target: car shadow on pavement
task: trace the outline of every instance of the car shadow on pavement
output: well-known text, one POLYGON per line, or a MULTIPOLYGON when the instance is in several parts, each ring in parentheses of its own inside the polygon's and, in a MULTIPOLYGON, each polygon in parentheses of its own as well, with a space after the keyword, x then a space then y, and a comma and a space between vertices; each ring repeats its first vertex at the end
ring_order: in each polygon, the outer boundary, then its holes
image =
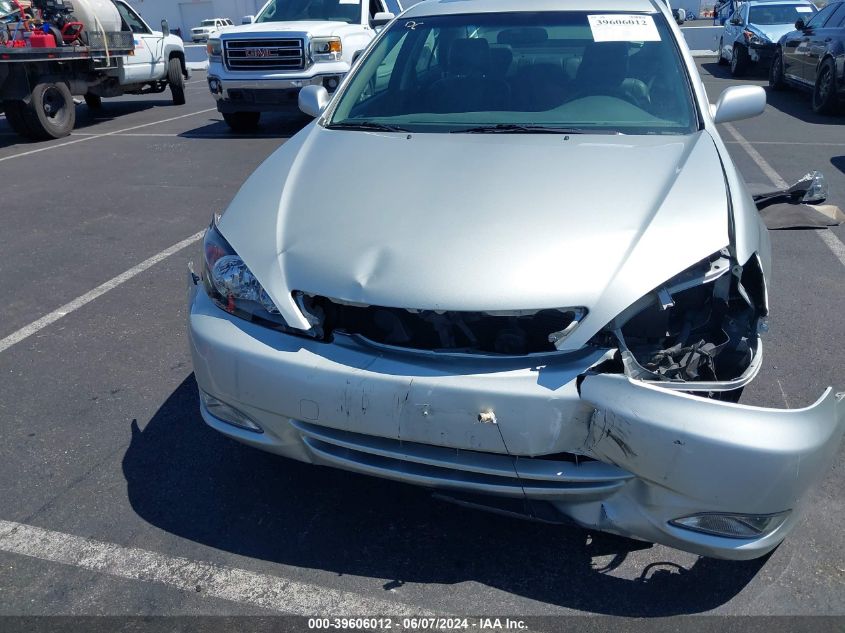
POLYGON ((171 395, 142 430, 133 419, 130 444, 122 462, 131 507, 147 522, 172 534, 230 553, 280 564, 378 580, 385 591, 409 583, 454 584, 471 581, 533 600, 587 612, 632 616, 659 616, 703 612, 724 604, 746 586, 766 561, 731 562, 700 558, 685 567, 670 561, 645 564, 636 579, 611 576, 630 553, 650 546, 640 542, 566 526, 521 521, 455 506, 435 500, 424 489, 294 462, 241 445, 206 427, 199 414, 195 379, 191 374, 171 395), (597 566, 593 557, 611 558, 597 566))
POLYGON ((845 155, 840 156, 836 156, 831 159, 830 163, 845 175, 845 155))

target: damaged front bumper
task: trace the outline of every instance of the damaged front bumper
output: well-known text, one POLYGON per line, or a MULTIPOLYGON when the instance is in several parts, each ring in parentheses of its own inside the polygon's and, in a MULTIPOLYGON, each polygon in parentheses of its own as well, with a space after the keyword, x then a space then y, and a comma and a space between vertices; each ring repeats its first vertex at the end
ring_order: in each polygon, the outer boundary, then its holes
POLYGON ((706 399, 646 384, 618 375, 591 373, 613 351, 595 348, 537 358, 451 357, 377 349, 352 337, 336 334, 333 344, 283 334, 231 316, 215 306, 201 287, 191 283, 189 294, 189 334, 203 417, 213 428, 244 443, 298 460, 445 490, 497 496, 550 507, 583 526, 664 544, 708 556, 743 559, 764 555, 782 540, 796 520, 800 497, 820 478, 836 452, 845 426, 845 405, 830 390, 811 408, 789 411, 755 408, 706 399), (790 511, 776 527, 753 538, 726 538, 673 525, 672 520, 702 513, 776 514, 790 511), (247 430, 237 419, 246 419, 259 430, 247 430))

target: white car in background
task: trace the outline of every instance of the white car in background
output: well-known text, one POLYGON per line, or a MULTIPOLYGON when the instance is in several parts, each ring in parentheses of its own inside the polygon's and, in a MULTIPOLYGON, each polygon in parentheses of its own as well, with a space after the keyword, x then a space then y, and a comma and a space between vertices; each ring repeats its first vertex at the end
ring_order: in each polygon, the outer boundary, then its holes
POLYGON ((208 40, 209 36, 218 32, 228 26, 233 26, 234 24, 229 18, 214 18, 201 21, 200 26, 191 29, 191 38, 193 42, 204 42, 208 40))

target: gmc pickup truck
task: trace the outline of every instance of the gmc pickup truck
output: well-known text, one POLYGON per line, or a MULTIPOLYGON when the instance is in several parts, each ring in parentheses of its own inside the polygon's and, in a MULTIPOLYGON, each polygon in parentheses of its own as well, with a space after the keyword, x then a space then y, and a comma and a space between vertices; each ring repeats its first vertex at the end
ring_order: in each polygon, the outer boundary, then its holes
POLYGON ((212 35, 207 42, 209 57, 208 85, 219 109, 228 125, 235 131, 249 131, 258 125, 262 111, 296 111, 299 90, 306 85, 320 85, 333 92, 350 68, 357 53, 366 48, 376 35, 377 31, 403 10, 399 0, 330 0, 320 3, 303 0, 270 0, 252 22, 212 35))

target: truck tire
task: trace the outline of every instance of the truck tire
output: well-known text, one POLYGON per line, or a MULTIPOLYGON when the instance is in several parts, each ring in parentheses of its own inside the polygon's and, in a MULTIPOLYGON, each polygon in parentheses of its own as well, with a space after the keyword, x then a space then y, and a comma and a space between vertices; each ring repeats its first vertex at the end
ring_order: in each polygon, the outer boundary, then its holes
POLYGON ((85 102, 89 109, 96 110, 102 108, 102 97, 91 93, 85 93, 84 98, 85 102))
POLYGON ((184 78, 182 74, 181 62, 178 58, 174 57, 169 60, 168 75, 168 81, 172 95, 173 104, 178 106, 186 104, 184 82, 184 78))
POLYGON ((23 116, 31 133, 28 137, 34 140, 46 140, 62 138, 69 135, 75 126, 76 111, 74 101, 68 86, 63 83, 39 83, 33 89, 30 103, 23 108, 23 116))
POLYGON ((236 112, 232 113, 224 113, 223 117, 225 121, 232 130, 236 132, 247 132, 254 131, 257 127, 259 123, 261 114, 260 112, 236 112))

